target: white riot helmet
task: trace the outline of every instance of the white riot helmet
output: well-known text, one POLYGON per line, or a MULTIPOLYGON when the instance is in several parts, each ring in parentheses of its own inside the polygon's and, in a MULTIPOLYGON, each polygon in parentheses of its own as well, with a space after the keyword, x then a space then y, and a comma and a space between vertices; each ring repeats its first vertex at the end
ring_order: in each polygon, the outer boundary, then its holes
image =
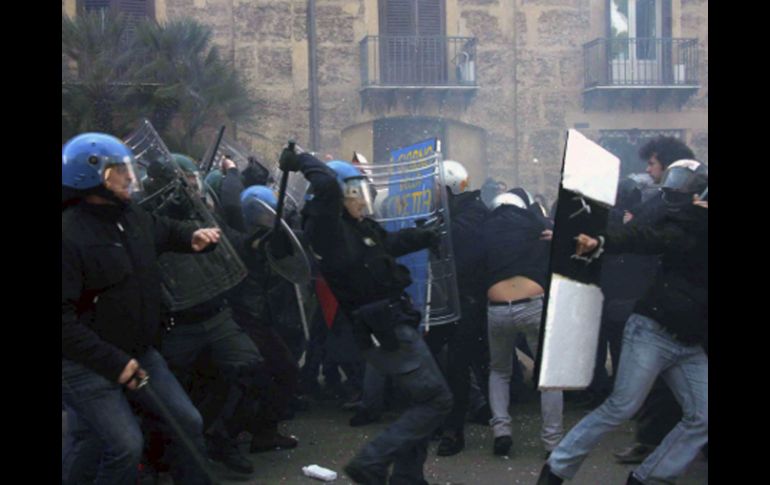
POLYGON ((527 205, 522 198, 517 195, 513 194, 509 192, 505 192, 496 196, 492 201, 489 209, 493 211, 502 205, 511 205, 527 210, 527 205))
POLYGON ((444 160, 442 164, 445 184, 452 194, 457 195, 464 192, 469 187, 469 174, 462 164, 456 161, 450 160, 444 160))

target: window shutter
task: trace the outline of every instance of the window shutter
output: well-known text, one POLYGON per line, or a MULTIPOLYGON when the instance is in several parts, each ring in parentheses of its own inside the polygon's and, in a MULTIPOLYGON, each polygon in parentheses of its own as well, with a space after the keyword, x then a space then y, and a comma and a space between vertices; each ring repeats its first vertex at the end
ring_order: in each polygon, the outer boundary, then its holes
POLYGON ((443 4, 443 0, 418 0, 418 10, 417 14, 418 20, 418 24, 417 35, 443 35, 443 4))
POLYGON ((125 14, 133 18, 142 18, 148 16, 149 12, 149 4, 153 2, 150 0, 118 0, 119 6, 119 10, 125 14))
POLYGON ((387 35, 412 35, 416 34, 415 27, 415 0, 384 0, 385 8, 385 13, 384 32, 380 33, 387 35))

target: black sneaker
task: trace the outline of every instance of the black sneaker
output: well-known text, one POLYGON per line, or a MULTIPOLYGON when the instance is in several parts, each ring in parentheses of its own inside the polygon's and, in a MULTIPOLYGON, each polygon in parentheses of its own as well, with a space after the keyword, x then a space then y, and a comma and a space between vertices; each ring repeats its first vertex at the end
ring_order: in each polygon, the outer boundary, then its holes
POLYGON ((494 443, 494 454, 498 456, 504 456, 508 455, 510 450, 512 446, 512 440, 511 436, 500 436, 495 438, 494 443))
POLYGON ((628 477, 627 480, 626 485, 644 485, 642 484, 644 483, 637 479, 633 473, 634 472, 630 472, 628 477))
POLYGON ((236 472, 244 474, 251 474, 255 472, 251 462, 240 450, 234 440, 219 437, 217 438, 210 438, 207 443, 209 456, 213 461, 220 462, 229 469, 236 472))
POLYGON ((536 485, 560 485, 563 483, 563 479, 554 474, 550 469, 549 465, 546 463, 543 467, 536 483, 536 485))

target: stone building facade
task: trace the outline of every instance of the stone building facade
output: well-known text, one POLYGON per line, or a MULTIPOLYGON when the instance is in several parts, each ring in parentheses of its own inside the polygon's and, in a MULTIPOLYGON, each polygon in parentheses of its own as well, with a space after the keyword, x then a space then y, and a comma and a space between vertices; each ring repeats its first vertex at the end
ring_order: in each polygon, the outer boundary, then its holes
MULTIPOLYGON (((708 2, 704 0, 317 0, 316 13, 320 146, 309 148, 347 160, 355 149, 371 160, 380 160, 396 142, 405 145, 434 135, 442 138, 445 157, 461 161, 471 170, 471 188, 478 188, 488 176, 544 194, 551 201, 556 193, 567 129, 574 128, 610 149, 623 159, 624 173, 644 170, 634 153, 646 138, 662 132, 683 138, 702 160, 708 161, 708 2), (449 40, 441 46, 459 45, 454 39, 473 39, 472 75, 469 82, 467 56, 457 58, 457 50, 440 56, 444 71, 437 82, 418 82, 416 86, 388 86, 386 57, 393 54, 381 45, 389 34, 384 17, 387 7, 394 11, 401 5, 429 20, 431 8, 439 14, 440 34, 449 40), (604 42, 625 25, 629 30, 619 43, 604 42), (644 45, 634 40, 634 36, 661 39, 644 45), (653 75, 622 74, 643 68, 653 75), (381 76, 371 86, 372 71, 381 76), (665 39, 696 39, 685 42, 665 39), (589 85, 598 76, 605 79, 589 85)), ((154 0, 154 13, 159 22, 188 15, 213 28, 215 42, 243 76, 259 107, 254 125, 232 127, 239 140, 264 156, 276 156, 286 139, 294 136, 302 146, 310 146, 307 0, 154 0)), ((75 0, 63 0, 63 12, 74 12, 75 0)), ((422 21, 410 20, 410 25, 422 27, 422 21)))

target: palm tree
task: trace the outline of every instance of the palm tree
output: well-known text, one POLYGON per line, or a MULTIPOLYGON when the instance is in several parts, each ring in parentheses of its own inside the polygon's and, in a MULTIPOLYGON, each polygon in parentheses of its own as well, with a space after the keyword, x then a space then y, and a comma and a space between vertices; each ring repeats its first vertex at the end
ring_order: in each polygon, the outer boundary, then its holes
POLYGON ((163 86, 151 92, 149 102, 153 107, 151 120, 161 134, 168 137, 167 144, 187 153, 200 155, 209 140, 200 140, 201 131, 214 131, 220 124, 249 121, 253 118, 253 103, 234 69, 222 60, 216 47, 211 45, 211 29, 191 19, 181 19, 162 24, 146 23, 138 27, 135 48, 138 54, 146 59, 142 68, 136 74, 141 79, 154 79, 163 86))
POLYGON ((254 112, 254 104, 234 68, 222 60, 216 47, 211 45, 211 29, 191 19, 174 20, 162 25, 152 21, 142 21, 132 27, 124 16, 103 12, 79 14, 74 20, 62 16, 62 135, 64 140, 79 132, 90 130, 103 131, 121 136, 129 131, 130 124, 140 118, 148 117, 171 149, 199 157, 210 140, 199 139, 204 132, 216 130, 222 124, 252 121, 254 112), (72 79, 69 70, 72 63, 77 65, 77 79, 72 79))
POLYGON ((117 110, 124 105, 128 92, 124 87, 129 80, 126 77, 132 62, 131 52, 127 47, 127 29, 128 25, 124 16, 103 11, 83 13, 74 20, 62 15, 62 77, 62 122, 63 136, 70 136, 83 131, 102 131, 110 133, 125 127, 115 115, 117 110), (77 74, 72 73, 73 62, 76 66, 77 74))

